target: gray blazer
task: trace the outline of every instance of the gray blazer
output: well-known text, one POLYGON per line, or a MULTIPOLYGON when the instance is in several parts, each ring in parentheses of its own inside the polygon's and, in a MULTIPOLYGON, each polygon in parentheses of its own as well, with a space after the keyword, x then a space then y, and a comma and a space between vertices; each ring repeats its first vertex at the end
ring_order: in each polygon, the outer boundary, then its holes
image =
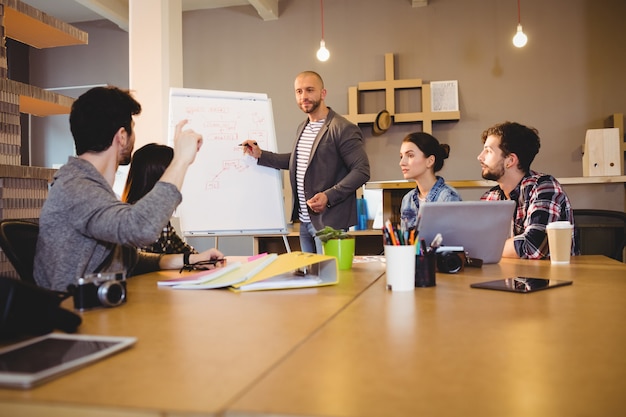
MULTIPOLYGON (((361 130, 355 125, 329 108, 329 113, 313 144, 308 166, 305 175, 305 195, 307 200, 319 192, 325 192, 328 198, 328 207, 321 213, 315 213, 307 207, 311 221, 316 230, 329 226, 340 229, 349 227, 357 223, 356 202, 356 190, 370 179, 369 161, 365 151, 361 130)), ((294 205, 292 213, 292 220, 297 222, 299 207, 296 185, 296 151, 298 141, 309 119, 299 125, 292 152, 279 154, 267 151, 263 151, 258 161, 260 165, 281 169, 289 169, 294 205)))

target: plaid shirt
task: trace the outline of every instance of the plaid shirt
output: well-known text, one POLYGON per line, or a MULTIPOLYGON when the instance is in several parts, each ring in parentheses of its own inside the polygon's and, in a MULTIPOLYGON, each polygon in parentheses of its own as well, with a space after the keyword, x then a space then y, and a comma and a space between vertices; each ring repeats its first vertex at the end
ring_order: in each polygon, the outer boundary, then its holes
POLYGON ((189 253, 198 253, 195 249, 180 238, 169 221, 168 224, 162 230, 160 236, 157 241, 146 247, 142 248, 143 251, 152 253, 169 254, 176 254, 188 252, 189 253))
MULTIPOLYGON (((570 202, 561 185, 553 176, 530 171, 510 194, 510 198, 516 201, 516 211, 513 226, 514 245, 517 253, 521 258, 534 259, 543 259, 549 257, 549 249, 547 239, 546 226, 549 222, 567 220, 574 225, 574 220, 570 202)), ((500 186, 495 186, 482 196, 480 200, 502 200, 506 199, 505 195, 500 186)), ((578 249, 575 244, 574 235, 572 235, 573 242, 572 247, 572 255, 578 254, 578 249)))

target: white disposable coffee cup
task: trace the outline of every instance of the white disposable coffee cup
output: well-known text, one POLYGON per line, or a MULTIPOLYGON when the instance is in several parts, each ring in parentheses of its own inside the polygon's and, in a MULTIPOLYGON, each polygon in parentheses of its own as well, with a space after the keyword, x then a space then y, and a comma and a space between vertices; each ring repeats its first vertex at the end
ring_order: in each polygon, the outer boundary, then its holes
POLYGON ((566 264, 570 263, 570 258, 572 246, 572 241, 573 225, 568 221, 555 221, 547 224, 546 229, 548 238, 548 242, 550 254, 550 259, 552 264, 566 264))
POLYGON ((414 245, 385 245, 384 249, 386 264, 386 277, 387 287, 393 291, 410 291, 415 289, 415 262, 416 250, 414 245))

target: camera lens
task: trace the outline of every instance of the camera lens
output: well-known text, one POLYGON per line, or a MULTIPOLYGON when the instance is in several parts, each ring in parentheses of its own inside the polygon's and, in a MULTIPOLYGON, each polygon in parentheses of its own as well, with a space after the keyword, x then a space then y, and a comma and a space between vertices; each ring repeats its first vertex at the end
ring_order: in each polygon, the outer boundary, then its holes
POLYGON ((98 298, 103 306, 111 307, 121 305, 124 301, 126 296, 126 292, 124 287, 121 282, 114 280, 102 282, 98 288, 98 298))
POLYGON ((463 266, 463 261, 459 255, 453 252, 442 252, 437 258, 437 267, 440 272, 449 273, 455 273, 461 270, 463 266))

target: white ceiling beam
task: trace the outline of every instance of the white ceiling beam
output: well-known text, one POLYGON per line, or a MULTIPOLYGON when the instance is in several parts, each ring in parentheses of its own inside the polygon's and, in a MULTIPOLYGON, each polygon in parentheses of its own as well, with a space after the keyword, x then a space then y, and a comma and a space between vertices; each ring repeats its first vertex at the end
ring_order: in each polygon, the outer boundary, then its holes
POLYGON ((226 7, 241 6, 245 6, 249 5, 249 0, 182 0, 182 7, 183 11, 187 11, 200 10, 220 8, 226 7))
POLYGON ((183 11, 210 9, 239 6, 253 6, 261 18, 266 21, 278 19, 279 13, 278 4, 279 0, 182 0, 183 11))
POLYGON ((116 24, 122 29, 128 32, 129 28, 129 4, 128 0, 76 0, 76 2, 86 7, 107 19, 116 24))
POLYGON ((249 2, 257 11, 261 18, 265 21, 278 19, 279 15, 278 2, 280 0, 249 0, 249 2))

